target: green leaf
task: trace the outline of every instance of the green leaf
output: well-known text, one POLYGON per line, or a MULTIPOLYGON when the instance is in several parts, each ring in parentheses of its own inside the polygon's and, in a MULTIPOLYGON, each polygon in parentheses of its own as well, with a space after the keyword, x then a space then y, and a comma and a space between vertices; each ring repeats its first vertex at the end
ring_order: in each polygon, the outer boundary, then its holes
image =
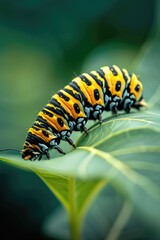
POLYGON ((160 212, 159 208, 160 200, 160 183, 159 176, 160 170, 159 166, 160 146, 160 123, 157 118, 158 112, 147 113, 149 112, 140 112, 127 115, 121 114, 117 118, 111 117, 106 119, 100 127, 98 123, 89 129, 89 135, 83 135, 77 143, 77 149, 70 152, 65 156, 47 161, 43 160, 39 162, 26 162, 16 157, 8 158, 4 158, 0 159, 15 166, 34 171, 45 183, 49 188, 58 198, 62 203, 70 215, 70 219, 74 232, 77 226, 81 225, 87 209, 95 197, 105 184, 108 184, 116 189, 117 193, 130 200, 142 215, 152 219, 152 224, 158 226, 160 219, 160 212))

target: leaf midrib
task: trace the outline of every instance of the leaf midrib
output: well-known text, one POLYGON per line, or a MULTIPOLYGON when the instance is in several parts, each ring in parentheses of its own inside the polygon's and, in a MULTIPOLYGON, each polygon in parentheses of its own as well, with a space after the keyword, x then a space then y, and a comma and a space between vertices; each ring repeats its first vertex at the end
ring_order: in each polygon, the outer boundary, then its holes
POLYGON ((139 126, 137 127, 133 127, 135 128, 131 127, 125 128, 122 130, 111 133, 102 139, 98 141, 94 144, 91 145, 91 147, 95 147, 93 148, 97 147, 103 143, 111 139, 112 138, 128 132, 135 131, 143 129, 144 131, 144 129, 156 131, 160 133, 160 129, 159 131, 157 128, 146 126, 139 126))

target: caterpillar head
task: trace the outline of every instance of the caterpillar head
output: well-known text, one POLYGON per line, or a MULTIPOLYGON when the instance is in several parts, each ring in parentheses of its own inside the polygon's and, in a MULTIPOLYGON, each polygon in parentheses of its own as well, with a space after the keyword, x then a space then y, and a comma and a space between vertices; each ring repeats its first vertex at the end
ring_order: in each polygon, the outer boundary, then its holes
POLYGON ((57 145, 59 145, 60 141, 59 137, 43 127, 37 125, 37 122, 35 122, 35 125, 37 126, 33 126, 29 129, 26 141, 25 141, 22 152, 22 158, 25 160, 35 160, 38 158, 39 161, 41 159, 43 155, 46 155, 47 159, 50 159, 49 150, 53 148, 57 148, 57 145))
POLYGON ((147 107, 147 103, 144 101, 143 94, 143 86, 139 79, 138 78, 135 74, 132 74, 131 79, 129 86, 130 100, 131 98, 132 104, 131 102, 131 107, 139 109, 141 107, 147 107))
POLYGON ((37 160, 35 159, 41 160, 42 156, 44 155, 48 158, 46 159, 50 159, 49 149, 55 148, 56 149, 59 151, 62 150, 56 145, 59 145, 60 141, 56 136, 53 137, 49 144, 46 143, 41 141, 41 139, 35 138, 34 137, 34 136, 29 135, 27 138, 27 139, 24 144, 22 151, 22 158, 25 160, 37 160))
POLYGON ((31 142, 25 141, 24 146, 22 152, 22 158, 25 160, 34 160, 38 159, 39 160, 41 159, 43 155, 47 155, 46 156, 48 160, 50 158, 47 148, 46 151, 42 151, 41 147, 38 146, 40 145, 29 143, 31 142))

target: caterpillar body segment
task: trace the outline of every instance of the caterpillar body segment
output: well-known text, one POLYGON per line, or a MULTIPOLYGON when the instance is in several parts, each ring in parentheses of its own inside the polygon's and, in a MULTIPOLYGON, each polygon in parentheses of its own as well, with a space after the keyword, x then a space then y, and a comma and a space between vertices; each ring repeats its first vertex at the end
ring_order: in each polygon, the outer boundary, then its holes
POLYGON ((87 134, 87 130, 85 126, 88 120, 99 120, 100 124, 102 121, 102 115, 103 111, 112 111, 115 115, 119 110, 123 110, 129 113, 132 108, 140 109, 142 107, 146 107, 146 104, 143 98, 143 86, 136 74, 130 74, 126 69, 122 69, 114 65, 110 67, 106 66, 96 71, 92 71, 89 73, 83 73, 72 80, 69 84, 52 96, 51 100, 47 104, 39 113, 35 121, 28 131, 27 137, 22 150, 22 158, 25 160, 30 160, 41 159, 44 154, 48 160, 50 157, 48 150, 55 149, 64 155, 63 151, 59 146, 61 139, 66 141, 75 148, 75 146, 70 136, 73 131, 85 131, 87 134))

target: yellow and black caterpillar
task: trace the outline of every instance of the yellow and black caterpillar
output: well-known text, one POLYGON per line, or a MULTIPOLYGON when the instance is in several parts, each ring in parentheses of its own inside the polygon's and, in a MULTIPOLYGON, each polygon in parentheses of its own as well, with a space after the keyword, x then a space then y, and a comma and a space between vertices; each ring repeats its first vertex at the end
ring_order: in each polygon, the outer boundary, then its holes
POLYGON ((132 108, 140 109, 140 107, 147 106, 143 98, 143 86, 136 74, 129 74, 126 69, 121 69, 114 65, 110 67, 106 66, 96 71, 92 71, 89 73, 84 73, 73 79, 69 84, 52 96, 50 102, 39 112, 35 121, 28 131, 27 137, 22 150, 22 158, 25 160, 30 160, 41 159, 43 155, 46 155, 47 159, 50 159, 49 150, 52 149, 57 149, 60 153, 64 154, 63 150, 58 146, 61 140, 68 141, 74 148, 75 146, 70 136, 73 131, 85 131, 87 134, 87 129, 85 126, 88 120, 94 120, 98 119, 101 124, 102 120, 102 115, 103 111, 111 111, 117 115, 118 110, 124 110, 129 113, 132 108))

